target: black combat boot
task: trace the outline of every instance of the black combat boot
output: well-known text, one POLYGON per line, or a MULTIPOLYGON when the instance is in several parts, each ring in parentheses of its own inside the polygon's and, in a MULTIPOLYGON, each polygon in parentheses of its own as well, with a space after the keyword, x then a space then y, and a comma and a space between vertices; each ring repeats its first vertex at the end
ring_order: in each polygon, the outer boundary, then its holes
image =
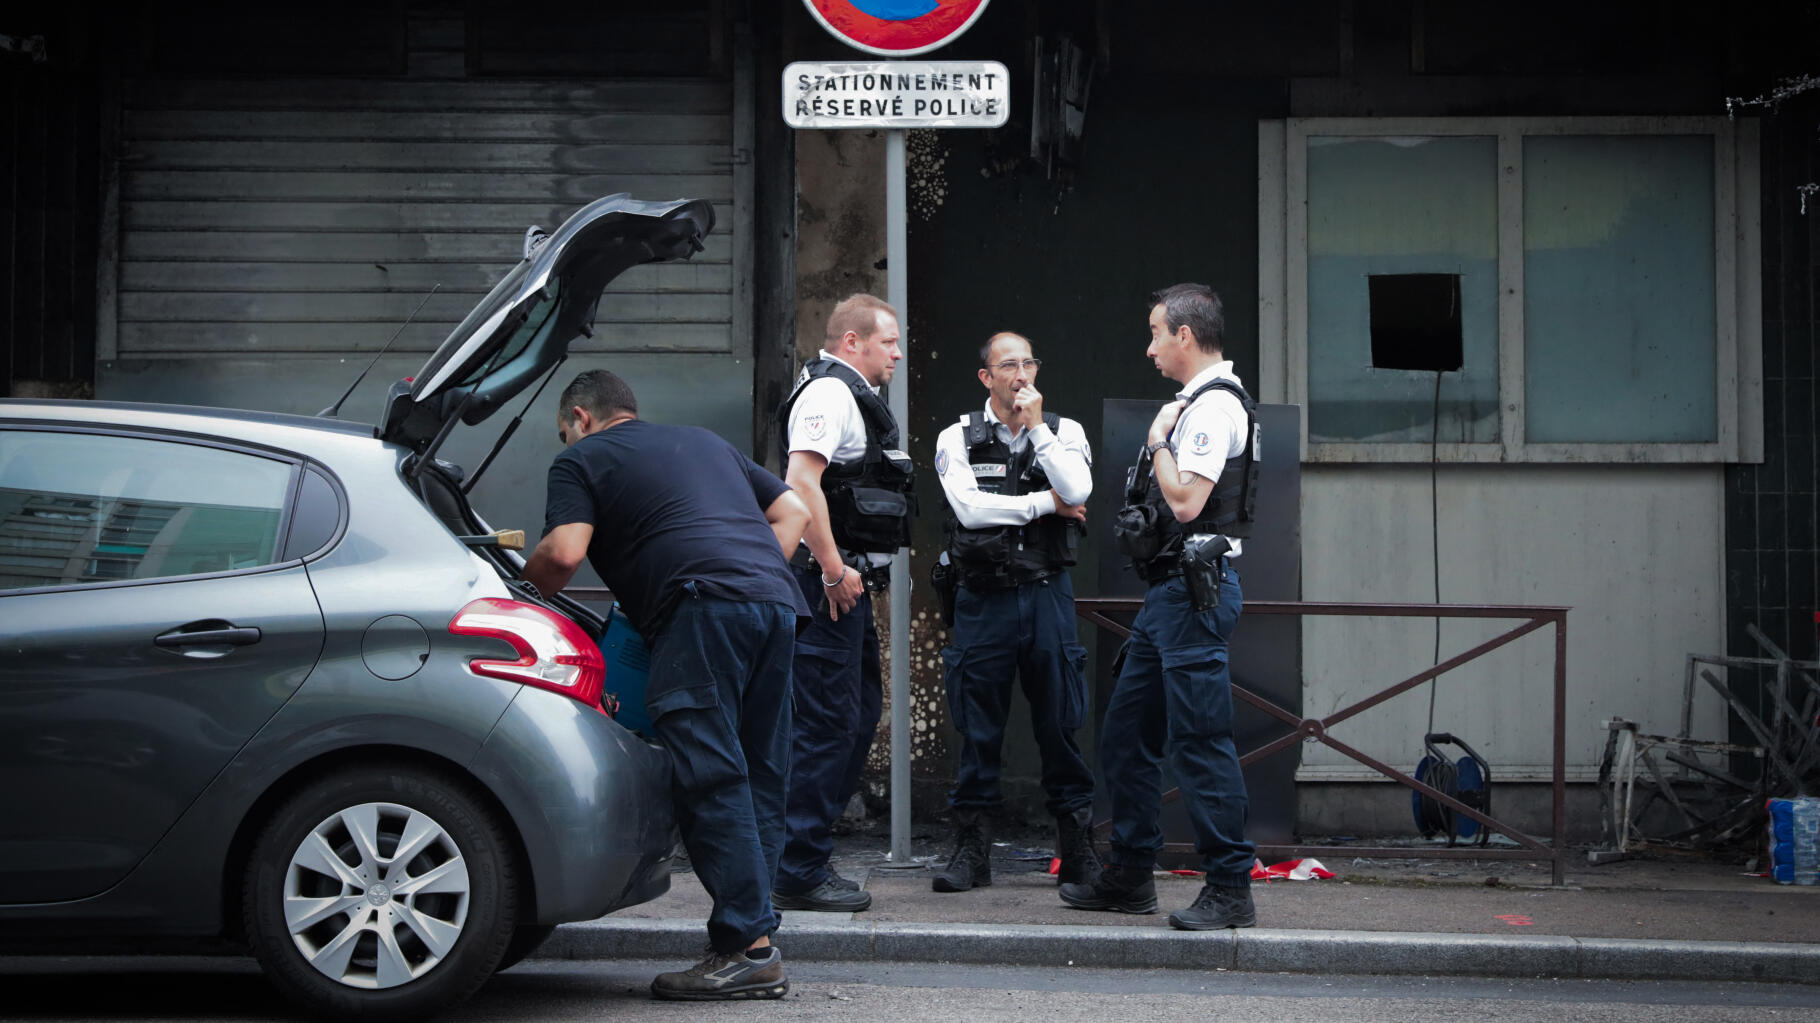
POLYGON ((957 831, 955 849, 944 871, 932 880, 932 889, 937 892, 964 892, 976 887, 990 886, 992 882, 987 840, 979 810, 957 810, 955 812, 957 831))
POLYGON ((1234 887, 1217 885, 1210 882, 1205 884, 1190 907, 1170 913, 1169 922, 1172 927, 1182 930, 1211 930, 1255 926, 1256 918, 1255 909, 1249 887, 1234 887))
POLYGON ((1101 863, 1094 846, 1091 828, 1091 808, 1084 808, 1057 818, 1057 835, 1056 852, 1060 861, 1057 877, 1058 883, 1087 884, 1101 873, 1101 863))
POLYGON ((1106 910, 1135 914, 1148 914, 1157 912, 1156 890, 1151 870, 1106 864, 1097 876, 1087 883, 1065 883, 1057 890, 1062 901, 1072 907, 1091 910, 1106 910))

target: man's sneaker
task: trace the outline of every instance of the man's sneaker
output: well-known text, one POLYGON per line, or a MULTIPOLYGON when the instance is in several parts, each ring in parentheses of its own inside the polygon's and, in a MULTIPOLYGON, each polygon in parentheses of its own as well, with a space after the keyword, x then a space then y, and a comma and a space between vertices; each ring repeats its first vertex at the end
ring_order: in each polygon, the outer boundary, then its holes
POLYGON ((811 891, 799 894, 788 894, 774 890, 771 897, 774 908, 781 910, 832 912, 857 912, 866 910, 872 903, 871 895, 863 891, 846 889, 836 884, 831 876, 811 891))
POLYGON ((651 992, 656 998, 672 1000, 729 1000, 776 999, 785 996, 789 986, 783 967, 781 953, 774 945, 762 949, 763 958, 753 959, 748 952, 723 953, 712 951, 700 962, 686 970, 660 974, 651 983, 651 992))
POLYGON ((1206 883, 1191 906, 1171 913, 1167 920, 1173 928, 1184 930, 1210 930, 1254 926, 1256 921, 1255 908, 1249 887, 1237 888, 1206 883))
POLYGON ((1106 910, 1135 914, 1149 914, 1157 911, 1155 882, 1149 870, 1106 864, 1098 875, 1088 884, 1067 883, 1060 885, 1058 892, 1063 902, 1072 907, 1091 910, 1106 910))
POLYGON ((849 891, 858 891, 862 888, 859 883, 839 874, 831 864, 829 864, 827 883, 839 888, 849 891))

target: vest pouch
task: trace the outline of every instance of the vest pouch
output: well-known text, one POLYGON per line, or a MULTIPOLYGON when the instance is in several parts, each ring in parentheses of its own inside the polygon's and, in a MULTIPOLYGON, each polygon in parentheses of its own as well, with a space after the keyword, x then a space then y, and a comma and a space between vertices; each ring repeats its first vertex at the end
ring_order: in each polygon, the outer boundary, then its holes
POLYGON ((1116 516, 1113 525, 1114 538, 1120 552, 1138 564, 1145 564, 1156 559, 1163 546, 1163 538, 1157 519, 1156 508, 1147 504, 1134 504, 1123 507, 1116 516))
POLYGON ((954 531, 950 548, 954 560, 964 566, 983 567, 989 571, 1008 562, 1011 552, 1009 530, 1002 527, 983 529, 958 529, 954 531))
POLYGON ((843 549, 867 552, 893 552, 909 543, 909 528, 911 509, 908 495, 898 491, 866 486, 842 487, 831 503, 831 518, 836 526, 836 541, 843 549))

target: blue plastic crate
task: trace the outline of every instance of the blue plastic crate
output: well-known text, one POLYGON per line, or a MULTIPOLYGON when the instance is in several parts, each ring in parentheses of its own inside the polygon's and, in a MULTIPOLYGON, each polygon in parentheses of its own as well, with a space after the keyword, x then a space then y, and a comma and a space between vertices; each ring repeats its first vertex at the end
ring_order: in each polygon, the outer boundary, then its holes
POLYGON ((644 640, 615 603, 612 608, 600 647, 606 664, 603 691, 616 697, 620 707, 616 720, 624 727, 648 736, 654 734, 645 701, 650 665, 650 655, 644 640))

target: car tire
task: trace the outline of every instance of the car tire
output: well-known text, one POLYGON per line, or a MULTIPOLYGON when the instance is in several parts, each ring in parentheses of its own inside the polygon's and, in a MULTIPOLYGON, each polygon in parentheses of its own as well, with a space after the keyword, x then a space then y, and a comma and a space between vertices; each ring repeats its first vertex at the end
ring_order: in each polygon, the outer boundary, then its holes
POLYGON ((526 924, 517 927, 495 972, 500 972, 508 969, 517 964, 537 950, 554 933, 555 925, 543 924, 526 924))
POLYGON ((517 928, 518 865, 500 817, 466 785, 422 767, 380 765, 340 770, 311 784, 279 806, 254 846, 244 880, 242 906, 246 937, 267 975, 284 994, 320 1015, 373 1020, 416 1019, 471 995, 497 969, 517 928), (397 855, 407 841, 409 858, 397 855))

